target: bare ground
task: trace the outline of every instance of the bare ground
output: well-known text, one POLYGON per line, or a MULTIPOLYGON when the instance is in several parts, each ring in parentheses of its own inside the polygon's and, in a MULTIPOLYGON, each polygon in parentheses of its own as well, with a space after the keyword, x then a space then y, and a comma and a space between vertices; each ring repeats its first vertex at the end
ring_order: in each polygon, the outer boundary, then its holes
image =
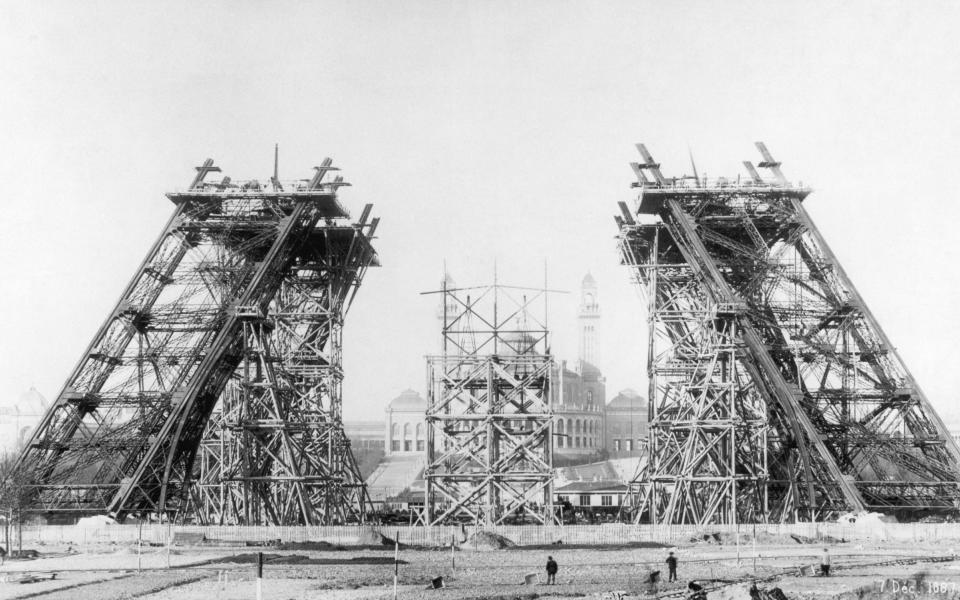
MULTIPOLYGON (((875 566, 854 566, 901 557, 919 558, 952 554, 952 549, 932 544, 889 545, 865 547, 847 543, 831 545, 835 576, 828 578, 796 575, 800 566, 817 564, 821 545, 782 544, 756 545, 756 561, 753 546, 741 544, 739 552, 735 545, 690 543, 675 548, 680 560, 679 583, 660 583, 656 596, 684 598, 687 581, 694 579, 706 585, 710 599, 747 598, 750 578, 776 578, 759 586, 781 588, 789 599, 820 600, 864 598, 951 598, 951 583, 960 598, 960 562, 912 563, 875 566), (903 595, 900 585, 915 582, 913 595, 903 595), (896 580, 897 593, 890 595, 896 580)), ((398 596, 405 600, 445 600, 553 598, 616 598, 616 591, 635 597, 652 596, 654 591, 645 581, 652 570, 665 571, 666 548, 634 547, 568 547, 558 546, 484 551, 409 548, 401 550, 398 596), (549 553, 561 564, 557 586, 523 585, 524 576, 533 572, 544 581, 544 564, 549 553), (427 588, 435 577, 443 577, 444 589, 427 588)), ((12 580, 28 574, 44 578, 56 573, 58 578, 29 584, 0 583, 0 599, 33 597, 47 600, 73 598, 123 599, 128 598, 199 600, 254 598, 254 554, 247 548, 191 548, 170 552, 168 571, 166 550, 151 548, 140 557, 142 572, 136 573, 137 551, 128 547, 106 547, 79 554, 52 553, 48 547, 37 561, 8 561, 0 570, 0 577, 12 580)), ((320 598, 338 600, 372 600, 393 597, 393 549, 378 547, 316 550, 307 545, 288 550, 267 549, 262 593, 265 600, 320 598)))

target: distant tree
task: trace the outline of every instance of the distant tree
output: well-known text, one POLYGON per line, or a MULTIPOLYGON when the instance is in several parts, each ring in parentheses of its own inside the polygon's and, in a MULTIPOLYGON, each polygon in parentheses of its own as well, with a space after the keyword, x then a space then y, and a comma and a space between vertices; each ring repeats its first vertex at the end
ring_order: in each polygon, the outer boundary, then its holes
POLYGON ((10 528, 14 520, 20 524, 22 517, 22 512, 28 501, 29 486, 30 478, 22 472, 18 472, 15 468, 17 455, 13 453, 5 453, 0 456, 0 514, 3 518, 3 529, 1 533, 0 544, 3 548, 5 555, 10 552, 11 534, 10 528))
POLYGON ((12 453, 6 453, 0 456, 0 513, 20 520, 22 511, 29 504, 31 491, 29 487, 33 481, 32 474, 25 470, 17 471, 15 467, 18 454, 12 453))

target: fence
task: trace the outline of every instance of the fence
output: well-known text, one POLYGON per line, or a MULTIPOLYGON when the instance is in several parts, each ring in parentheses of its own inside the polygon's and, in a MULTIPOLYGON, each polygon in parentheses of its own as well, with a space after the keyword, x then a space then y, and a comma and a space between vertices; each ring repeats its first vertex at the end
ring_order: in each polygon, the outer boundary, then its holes
POLYGON ((778 537, 794 535, 817 540, 831 538, 858 541, 915 541, 960 540, 960 523, 926 524, 872 523, 868 524, 808 523, 769 525, 715 525, 706 527, 690 525, 667 526, 637 525, 615 523, 602 525, 502 526, 483 528, 472 526, 325 526, 253 526, 109 525, 96 528, 45 525, 23 526, 23 544, 72 544, 133 543, 140 539, 146 544, 167 544, 178 536, 230 543, 267 543, 277 540, 285 542, 325 542, 336 545, 357 545, 362 543, 361 535, 373 530, 404 544, 428 546, 449 545, 453 539, 459 544, 472 534, 481 530, 502 535, 519 545, 578 544, 612 545, 646 542, 681 544, 699 536, 717 534, 725 537, 724 542, 729 544, 738 533, 742 541, 750 540, 756 535, 758 543, 775 543, 778 537))

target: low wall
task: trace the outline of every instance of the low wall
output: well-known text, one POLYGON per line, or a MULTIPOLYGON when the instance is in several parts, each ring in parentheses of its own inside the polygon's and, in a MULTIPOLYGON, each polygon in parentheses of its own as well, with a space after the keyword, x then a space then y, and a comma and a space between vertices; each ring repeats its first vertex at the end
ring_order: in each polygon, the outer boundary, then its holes
MULTIPOLYGON (((671 544, 682 544, 697 536, 714 533, 727 535, 724 543, 730 543, 738 531, 745 544, 756 533, 760 544, 776 542, 771 536, 797 535, 815 539, 827 537, 857 541, 917 541, 960 540, 960 523, 930 524, 897 524, 843 525, 835 523, 801 523, 779 525, 699 526, 661 526, 618 524, 550 526, 496 526, 482 529, 505 537, 520 545, 544 545, 554 543, 612 545, 640 542, 657 542, 671 544)), ((134 543, 139 538, 147 544, 166 544, 178 534, 202 534, 205 539, 238 542, 267 542, 278 539, 287 542, 321 541, 339 545, 357 545, 365 528, 360 526, 182 526, 125 524, 111 525, 95 529, 72 526, 23 526, 23 543, 64 544, 134 543)), ((380 533, 404 544, 434 546, 449 545, 453 539, 460 543, 465 536, 481 529, 473 526, 402 526, 374 526, 380 533)), ((11 540, 16 539, 17 531, 11 528, 11 540)))

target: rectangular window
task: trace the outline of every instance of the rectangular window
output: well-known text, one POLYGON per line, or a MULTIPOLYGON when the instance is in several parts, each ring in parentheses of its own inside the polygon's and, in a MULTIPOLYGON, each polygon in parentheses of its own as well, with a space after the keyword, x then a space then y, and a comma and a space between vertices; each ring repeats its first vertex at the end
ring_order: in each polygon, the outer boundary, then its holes
POLYGON ((393 440, 391 443, 391 451, 397 452, 400 451, 400 444, 399 440, 393 440))
POLYGON ((569 496, 567 495, 559 495, 557 499, 561 502, 569 501, 569 496))
POLYGON ((425 448, 425 441, 423 440, 417 440, 416 445, 417 452, 418 451, 423 451, 425 448))
POLYGON ((612 506, 613 504, 611 495, 604 495, 602 496, 601 497, 601 505, 604 506, 612 506))
POLYGON ((616 439, 615 441, 614 439, 614 450, 617 452, 621 451, 621 441, 620 439, 616 439))
POLYGON ((627 441, 626 439, 626 449, 628 452, 633 450, 633 441, 632 439, 628 439, 627 441))
POLYGON ((412 450, 412 442, 409 440, 405 440, 404 443, 404 451, 408 452, 412 450))
POLYGON ((557 444, 559 448, 563 448, 564 446, 564 439, 562 436, 557 438, 558 444, 557 444))
POLYGON ((580 495, 579 498, 579 505, 582 506, 590 506, 591 504, 590 496, 588 495, 580 495))

